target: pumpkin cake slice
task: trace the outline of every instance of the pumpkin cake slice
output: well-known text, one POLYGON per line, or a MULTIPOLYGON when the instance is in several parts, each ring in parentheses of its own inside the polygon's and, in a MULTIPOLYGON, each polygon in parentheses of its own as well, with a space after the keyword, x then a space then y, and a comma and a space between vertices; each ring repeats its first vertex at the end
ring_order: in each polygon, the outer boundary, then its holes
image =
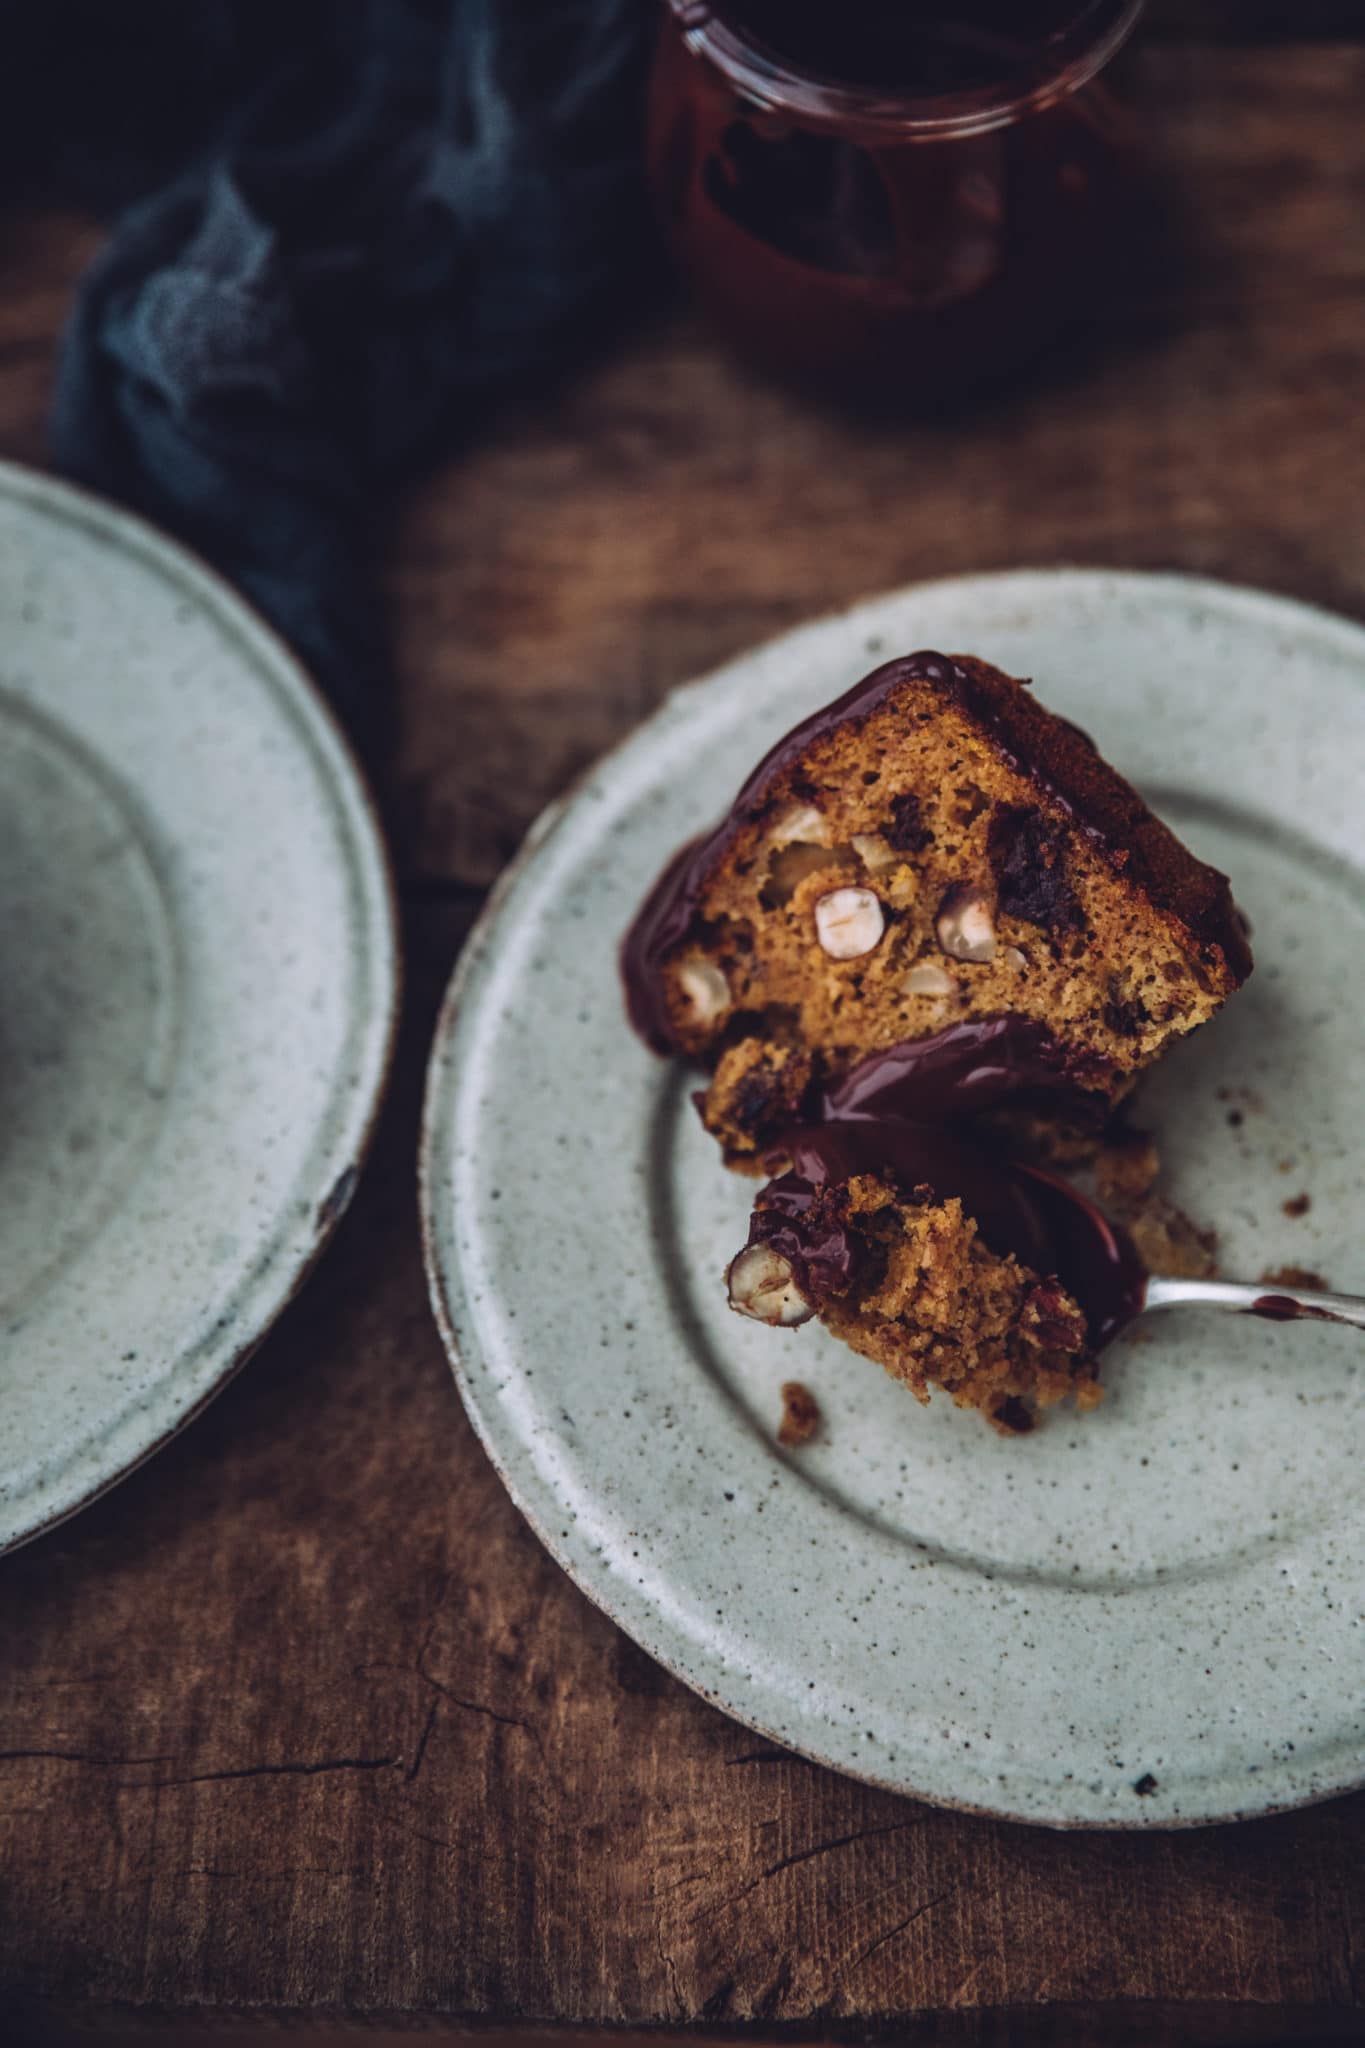
POLYGON ((721 825, 677 854, 646 900, 622 948, 629 1016, 654 1049, 695 1059, 711 1071, 701 1113, 733 1164, 755 1168, 780 1132, 807 1117, 812 1099, 890 1048, 986 1024, 1011 1070, 994 1095, 1015 1117, 1044 1105, 1040 1137, 1063 1099, 1098 1125, 1164 1048, 1211 1017, 1251 970, 1246 934, 1224 876, 1194 858, 1075 726, 1046 710, 1023 683, 976 659, 923 652, 886 664, 780 741, 750 777, 721 825))

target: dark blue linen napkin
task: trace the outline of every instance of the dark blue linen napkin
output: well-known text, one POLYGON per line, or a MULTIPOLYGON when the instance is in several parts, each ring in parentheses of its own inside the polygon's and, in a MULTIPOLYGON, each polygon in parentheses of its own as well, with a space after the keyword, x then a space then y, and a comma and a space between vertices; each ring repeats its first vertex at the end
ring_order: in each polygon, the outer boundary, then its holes
POLYGON ((181 0, 0 0, 0 46, 10 54, 0 112, 6 157, 118 212, 110 240, 84 281, 62 350, 52 427, 58 467, 176 532, 238 584, 289 639, 351 723, 363 724, 380 664, 370 540, 386 490, 472 429, 499 395, 555 373, 631 301, 647 246, 639 148, 641 78, 651 10, 643 0, 181 0))

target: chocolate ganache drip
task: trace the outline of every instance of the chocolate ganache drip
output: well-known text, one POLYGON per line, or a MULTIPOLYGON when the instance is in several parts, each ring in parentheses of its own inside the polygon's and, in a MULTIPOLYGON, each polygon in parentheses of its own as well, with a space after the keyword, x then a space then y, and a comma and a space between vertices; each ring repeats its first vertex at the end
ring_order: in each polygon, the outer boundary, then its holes
POLYGON ((1056 1275, 1084 1312, 1093 1348, 1099 1349, 1142 1310, 1147 1275, 1131 1238, 1074 1188, 1053 1173, 1011 1157, 1001 1144, 967 1122, 970 1115, 1014 1101, 1071 1095, 1061 1055, 1042 1026, 1028 1019, 1004 1016, 966 1024, 871 1055, 814 1097, 812 1120, 784 1133, 774 1151, 789 1167, 763 1191, 751 1220, 749 1243, 766 1243, 787 1258, 802 1289, 816 1302, 856 1280, 861 1247, 823 1191, 860 1174, 889 1180, 906 1196, 927 1188, 940 1200, 958 1197, 990 1248, 1043 1276, 1056 1275))
POLYGON ((1069 1077, 1066 1056, 1041 1022, 1011 1013, 956 1023, 925 1039, 904 1041, 870 1054, 820 1094, 819 1121, 839 1123, 877 1121, 890 1117, 917 1124, 941 1125, 1025 1098, 1065 1098, 1066 1108, 1084 1117, 1093 1105, 1069 1077))

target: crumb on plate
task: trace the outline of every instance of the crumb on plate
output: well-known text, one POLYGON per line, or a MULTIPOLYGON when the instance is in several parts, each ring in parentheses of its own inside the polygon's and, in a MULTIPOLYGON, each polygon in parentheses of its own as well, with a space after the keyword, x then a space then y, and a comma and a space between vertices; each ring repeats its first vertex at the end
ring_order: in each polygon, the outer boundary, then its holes
POLYGON ((777 1434, 779 1443, 787 1447, 798 1447, 812 1440, 821 1422, 821 1412, 815 1398, 803 1383, 789 1380, 782 1385, 783 1411, 777 1434))

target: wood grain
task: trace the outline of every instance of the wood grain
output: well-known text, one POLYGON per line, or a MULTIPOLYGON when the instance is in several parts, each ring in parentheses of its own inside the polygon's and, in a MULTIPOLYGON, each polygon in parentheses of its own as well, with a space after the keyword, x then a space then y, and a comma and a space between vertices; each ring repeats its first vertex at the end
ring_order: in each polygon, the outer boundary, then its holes
MULTIPOLYGON (((916 575, 1061 560, 1174 565, 1266 584, 1365 615, 1365 458, 1358 395, 1365 380, 1365 53, 1343 47, 1256 50, 1159 47, 1143 59, 1160 153, 1186 202, 1185 249, 1156 292, 1113 312, 1101 345, 971 415, 888 426, 818 410, 738 370, 684 314, 664 314, 573 387, 501 419, 401 510, 388 551, 403 729, 382 788, 402 862, 411 981, 396 1083, 375 1156, 334 1251, 246 1373, 180 1441, 83 1517, 0 1565, 0 2006, 36 2035, 74 2023, 211 2029, 215 2017, 548 2019, 895 2036, 966 2042, 1356 2039, 1365 2027, 1365 1796, 1240 1827, 1162 1836, 1059 1835, 937 1811, 837 1778, 744 1733, 663 1673, 576 1592, 520 1522, 464 1420, 424 1299, 412 1167, 422 1063, 441 983, 482 892, 541 803, 687 675, 812 612, 916 575)), ((79 221, 0 216, 0 451, 39 457, 53 335, 93 233, 79 221)))

